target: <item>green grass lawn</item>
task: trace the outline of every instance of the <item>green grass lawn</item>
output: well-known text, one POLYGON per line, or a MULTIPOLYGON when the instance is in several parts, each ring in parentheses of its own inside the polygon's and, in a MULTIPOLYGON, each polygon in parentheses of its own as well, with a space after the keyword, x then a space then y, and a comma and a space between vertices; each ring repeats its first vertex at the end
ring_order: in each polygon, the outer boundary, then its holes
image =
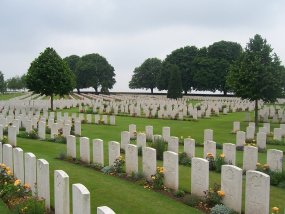
POLYGON ((9 91, 9 93, 1 94, 0 95, 0 101, 3 100, 8 100, 16 97, 21 96, 25 94, 25 92, 14 92, 16 93, 12 92, 10 93, 9 91))
MULTIPOLYGON (((106 175, 91 169, 56 159, 59 154, 66 151, 66 145, 42 141, 18 138, 18 146, 22 148, 25 152, 33 152, 39 158, 45 159, 50 163, 51 189, 51 202, 53 205, 53 176, 54 170, 59 169, 66 171, 70 177, 70 184, 77 183, 81 183, 87 187, 91 193, 91 203, 92 213, 95 213, 95 207, 105 205, 110 207, 117 213, 201 213, 196 210, 164 195, 156 192, 144 189, 143 187, 119 178, 106 175)), ((203 142, 203 130, 209 128, 214 129, 214 140, 218 143, 235 143, 235 135, 231 133, 233 125, 233 121, 243 121, 245 118, 245 113, 240 112, 207 119, 202 119, 198 121, 183 121, 139 118, 116 116, 116 126, 87 124, 82 124, 82 135, 92 139, 99 138, 104 140, 104 147, 105 163, 108 164, 108 141, 113 140, 120 142, 120 135, 121 131, 128 130, 128 124, 137 124, 137 131, 144 131, 146 125, 153 125, 154 129, 154 134, 161 134, 163 125, 171 127, 171 136, 184 137, 190 136, 198 142, 203 142)), ((285 189, 283 189, 271 186, 270 196, 270 207, 276 206, 282 209, 280 213, 284 212, 285 200, 285 189)), ((179 188, 190 192, 191 167, 179 166, 179 188)), ((210 186, 216 183, 220 184, 220 173, 210 172, 210 186)), ((242 167, 242 152, 237 152, 237 165, 242 167)), ((196 156, 203 157, 203 147, 196 147, 196 156)), ((259 162, 266 163, 266 153, 259 153, 259 162)), ((285 146, 269 146, 266 148, 276 148, 285 151, 285 146)), ((247 123, 241 122, 241 129, 245 130, 247 123)), ((78 112, 78 107, 67 111, 70 112, 78 112)), ((77 138, 77 152, 79 157, 79 141, 77 138)), ((158 160, 158 166, 162 166, 162 162, 158 160)), ((141 170, 141 158, 139 158, 139 165, 141 170)), ((277 124, 273 124, 271 128, 279 126, 277 124)), ((182 144, 179 151, 183 151, 182 144)), ((217 154, 222 152, 218 149, 217 154)), ((0 212, 2 207, 0 203, 0 212)), ((245 178, 243 183, 245 186, 245 178)))

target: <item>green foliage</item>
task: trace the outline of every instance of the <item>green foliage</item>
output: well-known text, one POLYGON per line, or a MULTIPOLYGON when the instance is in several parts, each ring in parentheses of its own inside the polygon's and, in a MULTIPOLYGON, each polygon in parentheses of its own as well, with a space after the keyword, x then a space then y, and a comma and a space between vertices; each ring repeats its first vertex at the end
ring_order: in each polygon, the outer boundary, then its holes
POLYGON ((163 160, 163 154, 167 149, 167 142, 161 139, 155 139, 155 141, 149 143, 149 147, 156 149, 156 152, 157 160, 163 160))
POLYGON ((18 134, 17 137, 25 138, 34 139, 38 139, 39 137, 37 132, 34 128, 32 131, 28 132, 23 132, 18 134))
POLYGON ((3 73, 0 71, 0 93, 4 94, 2 93, 6 92, 7 87, 6 86, 6 82, 5 82, 3 73))
POLYGON ((56 52, 53 48, 46 48, 44 52, 37 58, 32 62, 30 67, 26 76, 26 80, 27 88, 35 93, 38 93, 42 95, 51 96, 51 107, 53 111, 53 95, 58 95, 63 96, 69 93, 74 87, 75 83, 74 76, 66 64, 56 52))
POLYGON ((216 205, 217 204, 221 204, 222 199, 224 195, 224 192, 220 190, 220 185, 219 185, 215 183, 213 188, 209 188, 211 189, 208 191, 203 192, 205 193, 205 203, 209 206, 207 207, 212 207, 216 205))
POLYGON ((207 81, 208 82, 212 82, 215 90, 223 91, 225 95, 230 89, 229 85, 227 83, 227 78, 230 68, 230 66, 234 64, 239 58, 242 52, 242 48, 241 45, 235 42, 225 41, 220 41, 214 43, 208 47, 208 57, 212 59, 215 63, 215 65, 211 67, 213 74, 214 72, 214 79, 207 81))
POLYGON ((183 153, 179 153, 179 163, 180 165, 191 166, 191 157, 187 157, 189 156, 184 152, 183 153))
POLYGON ((42 214, 46 213, 45 212, 45 205, 44 201, 32 196, 32 192, 30 186, 26 184, 22 185, 20 180, 16 180, 11 172, 11 169, 4 164, 1 164, 0 167, 0 200, 1 200, 6 203, 9 208, 14 212, 19 213, 42 214))
POLYGON ((22 89, 26 88, 26 84, 25 77, 27 76, 23 75, 21 77, 17 76, 13 77, 9 79, 7 79, 6 83, 6 87, 11 90, 13 90, 13 91, 22 89))
POLYGON ((270 139, 272 140, 267 140, 266 144, 271 145, 280 145, 285 146, 285 142, 281 140, 282 141, 278 140, 270 139))
POLYGON ((63 59, 67 64, 69 67, 69 68, 73 73, 75 77, 76 82, 76 86, 75 86, 78 91, 79 92, 80 92, 79 90, 80 88, 84 88, 85 87, 84 83, 84 79, 83 81, 82 76, 80 76, 78 71, 77 69, 77 65, 80 60, 80 57, 76 55, 72 55, 70 56, 69 56, 63 59))
POLYGON ((215 160, 215 171, 217 172, 221 172, 222 165, 226 164, 224 158, 224 154, 222 154, 218 156, 215 160))
POLYGON ((266 39, 264 39, 259 35, 255 35, 253 39, 250 39, 245 50, 241 55, 239 59, 231 68, 228 78, 228 82, 235 94, 243 99, 248 99, 255 102, 255 121, 256 127, 258 124, 258 105, 257 101, 262 100, 266 102, 275 102, 278 97, 281 97, 284 86, 285 76, 285 70, 276 54, 272 52, 271 46, 267 43, 266 39))
POLYGON ((216 205, 212 208, 211 209, 211 214, 235 214, 236 212, 222 204, 218 204, 216 205))
POLYGON ((156 190, 160 190, 164 189, 164 171, 163 167, 157 167, 156 174, 152 175, 151 176, 152 180, 151 184, 152 188, 156 190))
POLYGON ((105 174, 115 175, 119 175, 123 173, 124 172, 123 170, 125 163, 125 161, 123 157, 121 156, 115 160, 113 165, 109 166, 107 166, 101 169, 101 171, 105 174))
POLYGON ((178 190, 174 192, 174 196, 178 198, 181 198, 185 196, 185 192, 182 190, 178 190))
POLYGON ((242 53, 240 58, 231 69, 228 81, 231 85, 236 95, 244 99, 248 99, 252 101, 259 100, 263 100, 267 102, 274 102, 277 98, 281 96, 282 88, 284 85, 284 68, 281 63, 278 57, 275 53, 272 53, 272 49, 265 39, 264 39, 259 35, 255 35, 253 39, 250 39, 249 43, 248 43, 244 53, 242 53))
MULTIPOLYGON (((191 90, 191 87, 193 87, 193 79, 194 69, 195 69, 193 64, 194 60, 198 53, 198 51, 197 47, 193 46, 187 46, 175 50, 169 55, 166 57, 165 62, 166 63, 172 64, 177 66, 179 71, 181 75, 181 80, 182 88, 185 94, 187 94, 187 92, 191 90)), ((168 78, 171 76, 167 76, 168 78)), ((168 79, 167 84, 169 81, 168 79)), ((167 89, 168 87, 164 88, 167 89)))
POLYGON ((182 97, 182 84, 180 71, 179 71, 177 66, 175 65, 169 64, 168 68, 166 68, 170 70, 170 76, 168 86, 167 98, 177 99, 182 97))
POLYGON ((195 195, 193 195, 187 194, 183 199, 183 203, 184 203, 189 206, 194 207, 198 206, 198 205, 201 200, 201 198, 195 195))
POLYGON ((114 68, 110 65, 106 59, 98 54, 89 54, 82 57, 81 58, 76 67, 78 75, 80 76, 80 83, 82 87, 93 87, 97 93, 99 88, 101 87, 101 92, 106 93, 108 93, 108 90, 112 88, 116 81, 115 82, 115 77, 114 68))
POLYGON ((136 68, 135 67, 134 73, 130 82, 129 83, 129 88, 133 89, 140 88, 150 89, 152 94, 153 93, 153 89, 157 87, 157 82, 158 76, 161 70, 162 65, 161 60, 160 60, 156 58, 149 58, 144 61, 142 65, 136 68))

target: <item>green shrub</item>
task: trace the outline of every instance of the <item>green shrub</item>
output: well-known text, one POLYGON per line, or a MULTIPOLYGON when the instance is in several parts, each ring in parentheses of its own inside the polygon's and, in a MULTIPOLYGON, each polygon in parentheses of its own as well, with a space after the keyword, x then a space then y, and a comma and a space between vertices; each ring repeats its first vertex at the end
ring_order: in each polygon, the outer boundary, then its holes
POLYGON ((201 200, 201 198, 195 195, 193 195, 187 194, 183 199, 183 203, 184 203, 189 206, 194 207, 196 207, 199 203, 201 200))
POLYGON ((225 163, 224 157, 225 157, 223 153, 219 155, 215 160, 215 171, 217 172, 221 172, 222 165, 226 164, 225 163))
POLYGON ((183 153, 179 153, 179 164, 186 166, 191 166, 191 158, 189 157, 188 156, 184 151, 183 153))
POLYGON ((211 214, 235 214, 236 212, 222 204, 218 204, 216 205, 212 208, 211 209, 211 214))
POLYGON ((275 140, 271 139, 273 140, 269 140, 265 143, 267 144, 270 145, 280 145, 285 146, 285 142, 281 140, 282 141, 278 140, 275 140))
POLYGON ((221 204, 222 199, 224 195, 224 192, 220 190, 220 185, 219 185, 215 183, 213 188, 209 188, 211 189, 208 191, 203 192, 205 193, 205 203, 209 206, 207 207, 212 207, 216 205, 217 204, 221 204))
POLYGON ((155 149, 156 149, 157 160, 163 160, 163 154, 166 150, 167 152, 167 142, 161 139, 158 139, 153 142, 150 142, 149 145, 151 147, 155 149))
POLYGON ((177 190, 174 194, 175 197, 180 198, 184 197, 185 196, 185 192, 182 190, 177 190))

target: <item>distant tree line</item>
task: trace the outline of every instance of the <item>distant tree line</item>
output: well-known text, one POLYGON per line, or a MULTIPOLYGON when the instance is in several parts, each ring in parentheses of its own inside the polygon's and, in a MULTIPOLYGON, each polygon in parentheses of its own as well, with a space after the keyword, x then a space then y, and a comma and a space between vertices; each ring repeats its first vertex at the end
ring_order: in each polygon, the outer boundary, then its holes
POLYGON ((15 76, 6 80, 4 79, 4 75, 0 70, 0 93, 5 93, 7 90, 10 91, 24 90, 26 87, 25 74, 21 76, 15 76))
MULTIPOLYGON (((240 57, 243 51, 241 45, 235 42, 223 41, 213 43, 213 44, 208 47, 204 47, 200 49, 194 46, 187 46, 175 50, 162 61, 156 58, 150 58, 144 61, 139 67, 135 68, 131 81, 129 83, 129 87, 132 89, 139 88, 150 89, 152 94, 155 87, 159 90, 171 90, 175 89, 178 93, 180 98, 182 95, 182 90, 186 94, 192 90, 207 91, 214 91, 218 90, 223 92, 226 95, 231 89, 227 82, 227 78, 230 68, 240 57)), ((169 97, 173 97, 171 93, 170 91, 169 97)))

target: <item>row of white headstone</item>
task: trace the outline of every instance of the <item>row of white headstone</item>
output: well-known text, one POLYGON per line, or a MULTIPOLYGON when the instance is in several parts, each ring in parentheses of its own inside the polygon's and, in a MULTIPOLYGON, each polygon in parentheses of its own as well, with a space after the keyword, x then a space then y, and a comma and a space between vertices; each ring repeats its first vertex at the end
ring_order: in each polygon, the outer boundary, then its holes
MULTIPOLYGON (((268 175, 254 170, 248 170, 246 173, 246 213, 249 214, 256 213, 256 211, 267 214, 269 210, 270 178, 268 175)), ((222 165, 221 183, 222 185, 221 189, 225 192, 225 196, 223 200, 224 204, 229 207, 240 213, 242 204, 242 169, 232 165, 222 165)), ((209 161, 203 158, 193 157, 192 159, 191 176, 191 193, 200 196, 204 196, 204 191, 209 190, 209 161)), ((171 189, 178 190, 179 184, 179 162, 177 153, 170 151, 166 151, 163 155, 164 179, 164 185, 171 189)), ((143 173, 147 180, 151 180, 151 176, 155 174, 157 166, 156 153, 155 149, 148 147, 144 147, 142 150, 142 167, 143 173)), ((138 146, 131 144, 125 146, 126 172, 127 174, 138 173, 138 146)), ((104 165, 103 141, 99 139, 93 139, 93 162, 104 165)), ((80 159, 90 164, 90 143, 88 138, 82 137, 80 140, 80 159)), ((120 143, 113 141, 108 142, 109 152, 109 166, 113 165, 115 160, 120 157, 120 143)), ((76 158, 76 144, 74 136, 68 136, 67 147, 67 155, 76 158)))
MULTIPOLYGON (((25 153, 21 148, 17 147, 13 148, 10 144, 2 144, 0 141, 0 163, 3 163, 10 168, 13 173, 15 178, 20 180, 22 184, 30 184, 33 196, 37 190, 38 198, 43 198, 45 201, 45 208, 50 211, 50 193, 49 164, 46 160, 42 159, 37 159, 33 153, 25 153)), ((54 205, 55 213, 60 214, 70 214, 70 205, 69 180, 69 175, 62 170, 54 170, 54 205)), ((84 185, 78 183, 76 184, 72 184, 72 208, 73 214, 90 214, 90 193, 84 185)), ((114 210, 113 212, 109 207, 103 206, 97 208, 97 214, 114 214, 114 210)))

